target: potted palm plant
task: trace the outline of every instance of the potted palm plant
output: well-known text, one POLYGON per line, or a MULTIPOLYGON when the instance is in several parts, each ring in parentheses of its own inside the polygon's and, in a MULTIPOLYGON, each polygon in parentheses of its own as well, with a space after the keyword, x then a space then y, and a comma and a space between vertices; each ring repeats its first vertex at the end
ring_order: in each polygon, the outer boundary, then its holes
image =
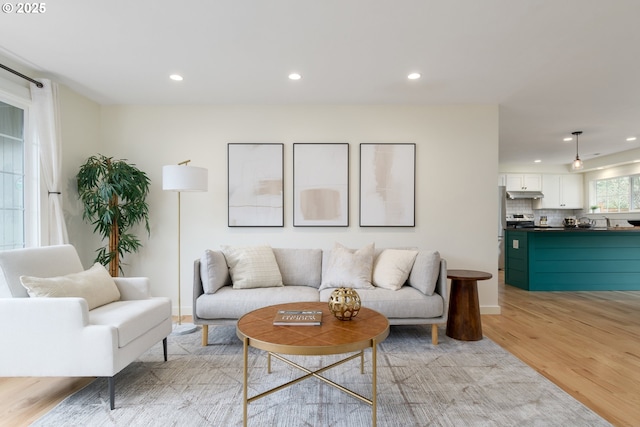
POLYGON ((94 225, 94 230, 109 244, 98 249, 95 261, 107 266, 111 275, 115 277, 122 271, 121 260, 126 253, 136 252, 142 245, 139 239, 133 234, 131 229, 139 223, 143 223, 148 235, 150 231, 148 219, 148 207, 146 200, 149 191, 150 181, 146 174, 133 164, 129 164, 126 160, 118 160, 100 154, 88 158, 86 162, 82 165, 76 177, 79 196, 84 206, 83 218, 94 225))

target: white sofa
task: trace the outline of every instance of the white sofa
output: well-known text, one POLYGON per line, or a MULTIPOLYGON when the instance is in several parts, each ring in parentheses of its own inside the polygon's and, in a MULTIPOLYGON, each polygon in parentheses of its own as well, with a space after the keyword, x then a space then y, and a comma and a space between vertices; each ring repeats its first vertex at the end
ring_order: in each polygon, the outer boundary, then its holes
MULTIPOLYGON (((298 301, 328 301, 331 293, 335 288, 323 288, 322 283, 331 259, 332 250, 283 248, 272 248, 282 279, 283 286, 265 287, 246 289, 235 289, 225 254, 220 250, 206 250, 202 257, 194 261, 193 315, 194 323, 203 326, 202 345, 208 345, 208 325, 233 324, 246 313, 265 306, 298 301)), ((448 307, 446 260, 442 259, 437 251, 419 250, 406 281, 397 291, 375 286, 371 289, 356 289, 364 306, 380 312, 388 318, 391 325, 415 324, 432 324, 432 344, 438 344, 437 325, 446 323, 448 307)), ((384 250, 377 249, 374 256, 376 261, 384 250)))
POLYGON ((167 357, 167 337, 172 331, 171 306, 169 298, 151 296, 148 278, 109 278, 117 285, 119 300, 89 310, 88 299, 79 297, 42 298, 30 297, 20 280, 20 276, 31 276, 37 278, 66 278, 78 272, 81 276, 85 272, 75 248, 69 245, 0 251, 0 377, 38 376, 89 377, 108 377, 111 410, 114 409, 115 391, 114 376, 156 343, 163 341, 165 362, 167 357))

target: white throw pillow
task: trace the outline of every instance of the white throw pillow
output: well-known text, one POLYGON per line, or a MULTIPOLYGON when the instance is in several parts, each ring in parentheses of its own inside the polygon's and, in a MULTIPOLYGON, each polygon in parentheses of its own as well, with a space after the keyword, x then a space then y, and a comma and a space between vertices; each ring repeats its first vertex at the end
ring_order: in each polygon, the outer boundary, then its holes
POLYGON ((243 289, 273 287, 279 287, 283 286, 282 277, 276 259, 270 246, 257 246, 245 247, 223 246, 221 248, 229 268, 234 289, 243 289))
POLYGON ((393 290, 399 290, 405 283, 410 273, 416 258, 418 251, 414 250, 384 249, 374 261, 373 272, 373 284, 378 287, 393 290))
POLYGON ((327 267, 323 275, 320 290, 328 288, 337 288, 342 287, 358 289, 374 289, 373 285, 371 284, 374 252, 375 248, 373 243, 369 244, 358 250, 349 249, 336 242, 334 248, 331 252, 327 267))
POLYGON ((120 300, 120 293, 113 279, 105 268, 99 263, 95 263, 91 268, 85 271, 68 275, 48 278, 42 278, 30 276, 20 276, 20 280, 22 284, 27 290, 30 297, 77 297, 84 298, 87 302, 89 310, 116 301, 120 300))

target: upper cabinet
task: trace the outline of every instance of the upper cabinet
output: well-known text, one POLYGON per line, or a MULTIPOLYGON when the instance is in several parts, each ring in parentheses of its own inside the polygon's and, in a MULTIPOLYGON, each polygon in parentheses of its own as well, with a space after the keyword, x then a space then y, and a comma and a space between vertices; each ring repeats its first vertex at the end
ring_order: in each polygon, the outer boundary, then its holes
POLYGON ((542 177, 542 190, 544 197, 533 202, 533 209, 583 209, 583 178, 581 174, 561 175, 544 174, 542 177))
POLYGON ((506 174, 506 191, 542 191, 542 176, 539 174, 506 174))

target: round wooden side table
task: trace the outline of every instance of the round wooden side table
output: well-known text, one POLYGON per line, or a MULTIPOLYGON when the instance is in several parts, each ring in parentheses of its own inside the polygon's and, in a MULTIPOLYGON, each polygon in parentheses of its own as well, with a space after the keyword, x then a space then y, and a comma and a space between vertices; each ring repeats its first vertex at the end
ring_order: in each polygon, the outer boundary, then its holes
POLYGON ((481 340, 483 336, 482 331, 479 303, 477 284, 477 280, 486 280, 492 278, 491 274, 486 272, 471 270, 459 270, 453 269, 447 271, 447 278, 452 279, 450 293, 447 324, 446 329, 446 335, 457 340, 472 341, 481 340))

